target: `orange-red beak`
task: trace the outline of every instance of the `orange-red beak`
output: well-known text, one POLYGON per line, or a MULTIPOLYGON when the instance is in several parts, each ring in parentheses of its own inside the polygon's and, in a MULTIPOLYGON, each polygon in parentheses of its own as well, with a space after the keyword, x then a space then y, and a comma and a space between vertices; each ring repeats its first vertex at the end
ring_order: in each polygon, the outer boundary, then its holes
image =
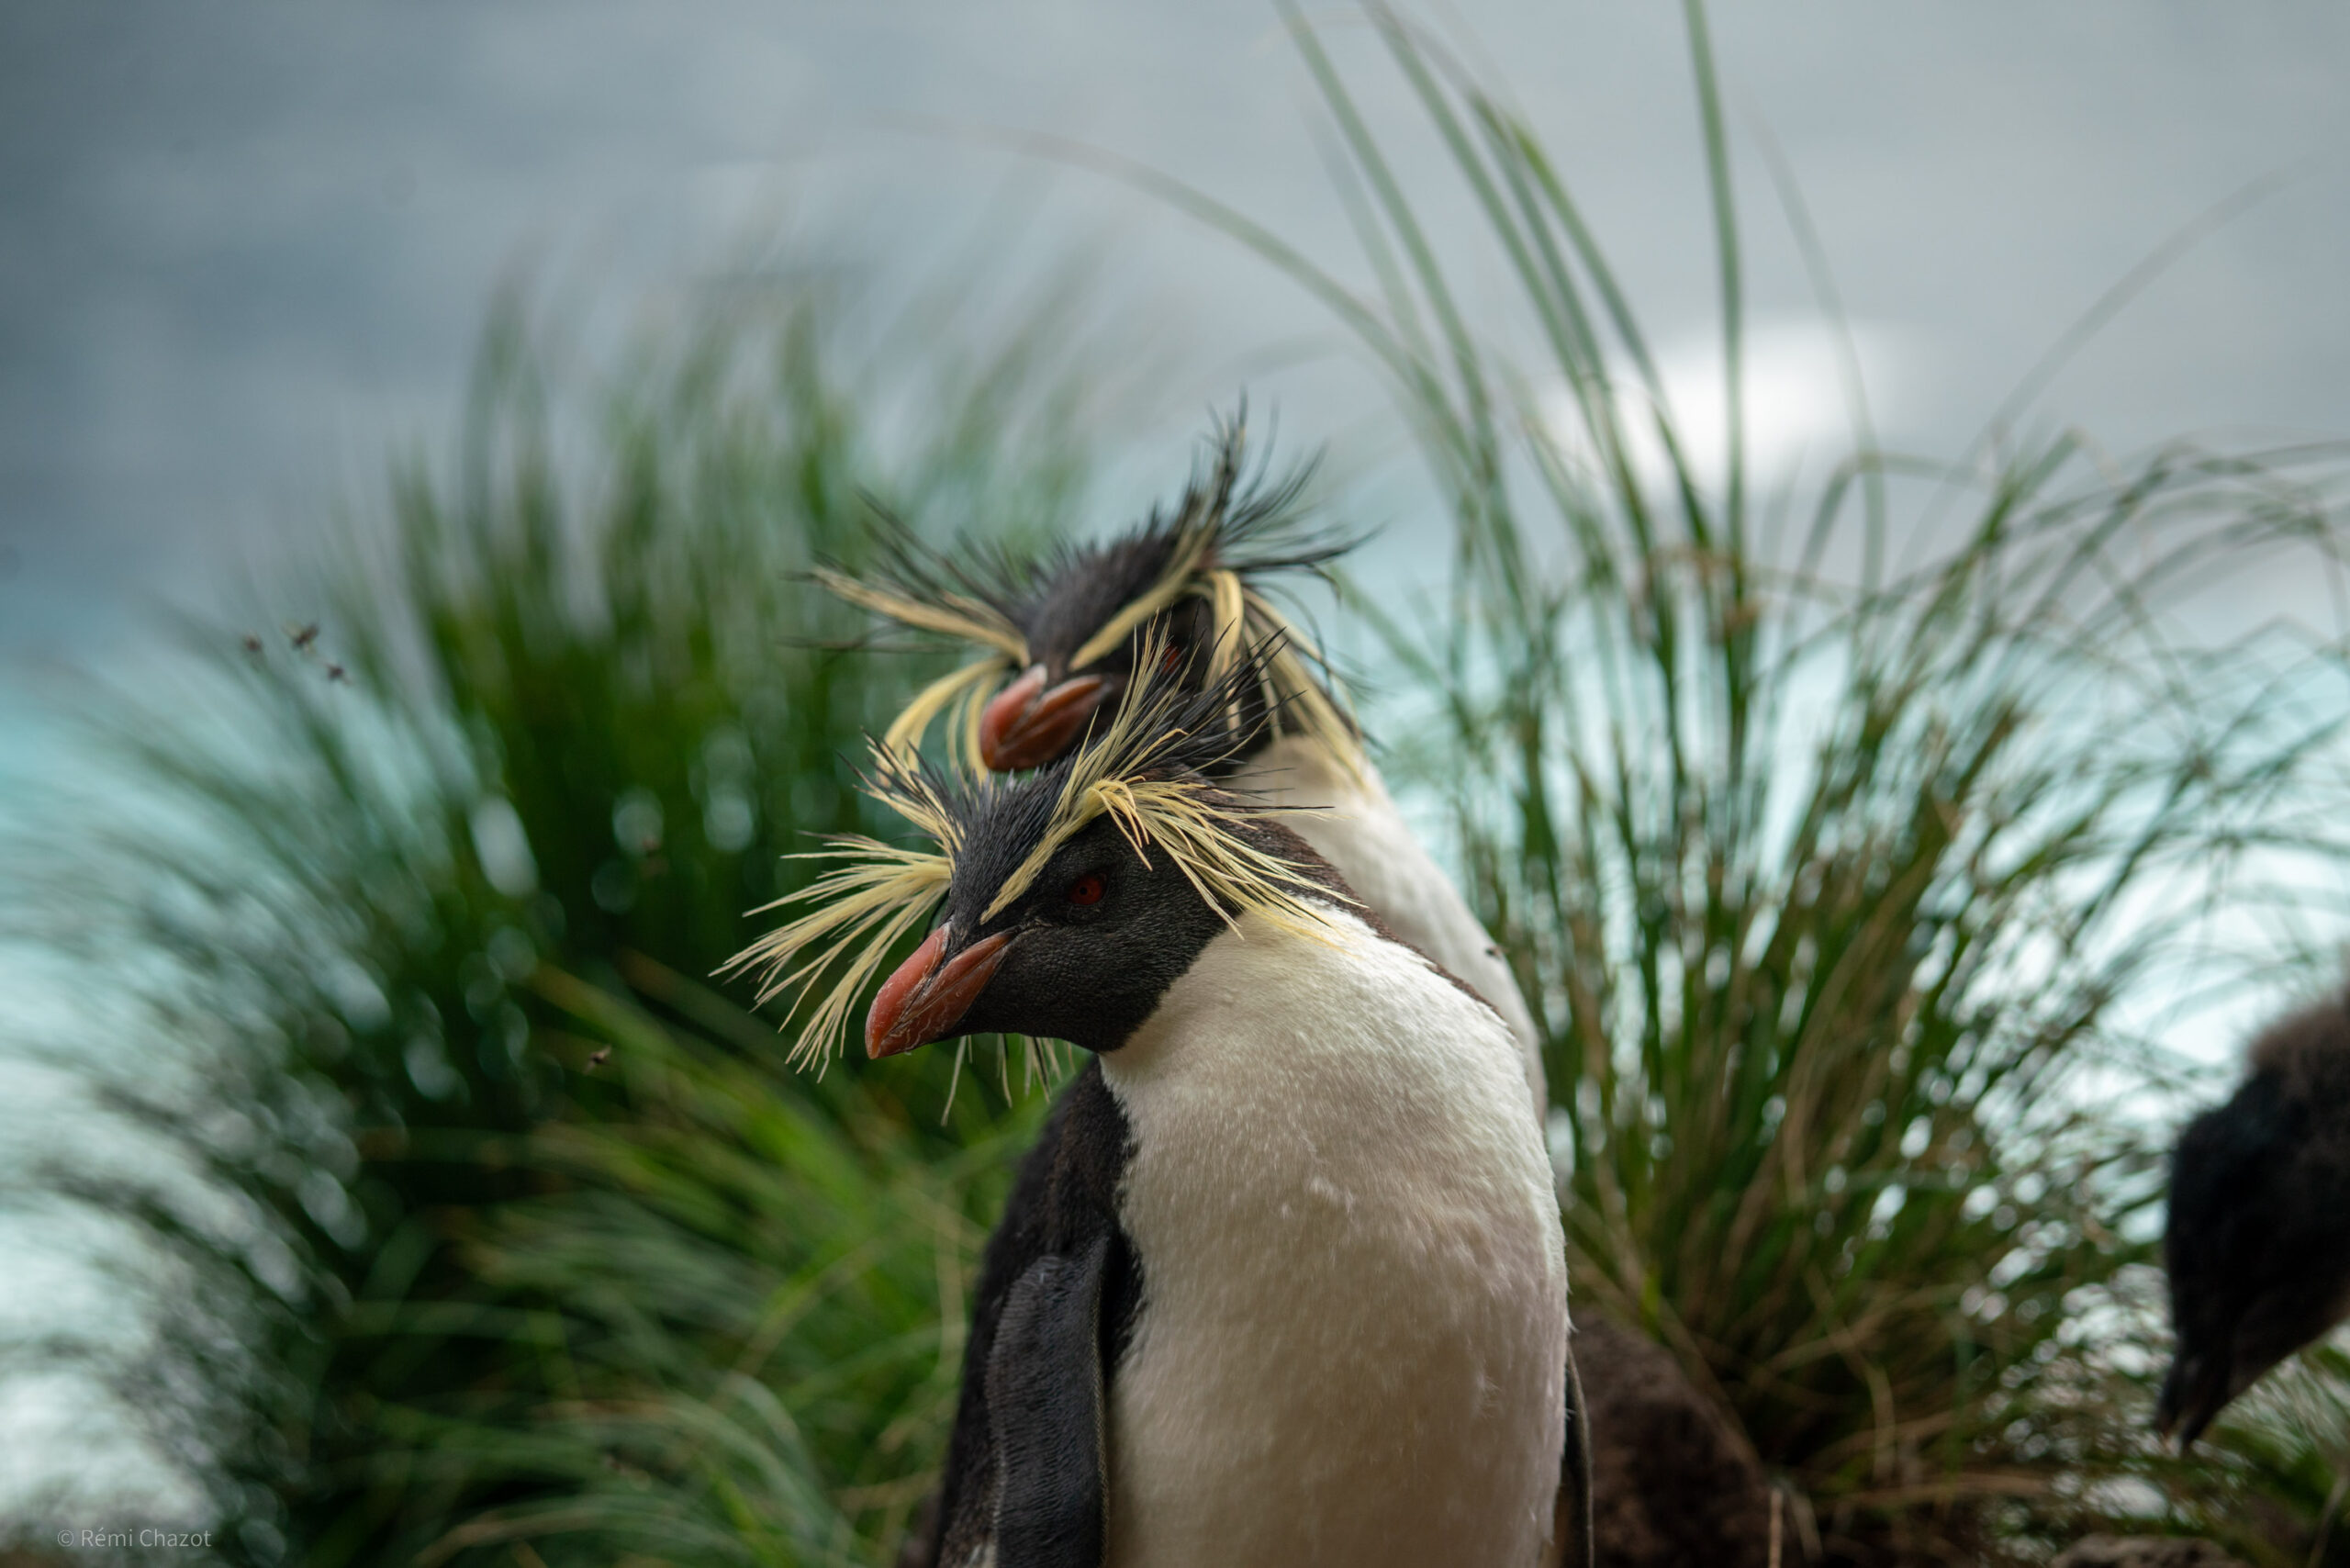
POLYGON ((934 931, 880 988, 867 1019, 866 1040, 869 1058, 890 1057, 954 1035, 959 1022, 989 983, 1002 958, 1011 934, 1002 933, 981 939, 941 965, 948 931, 945 926, 934 931))
POLYGON ((982 711, 978 734, 981 758, 990 770, 1008 771, 1044 766, 1058 757, 1081 731, 1107 691, 1107 683, 1100 677, 1080 676, 1046 689, 1045 667, 1035 665, 996 695, 982 711))

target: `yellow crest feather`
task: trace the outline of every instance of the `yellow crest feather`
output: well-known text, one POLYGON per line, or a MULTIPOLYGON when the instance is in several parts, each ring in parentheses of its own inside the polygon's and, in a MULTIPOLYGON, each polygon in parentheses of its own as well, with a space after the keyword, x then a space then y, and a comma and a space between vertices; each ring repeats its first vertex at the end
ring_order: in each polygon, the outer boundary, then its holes
POLYGON ((966 594, 945 593, 935 601, 918 599, 825 566, 811 573, 815 581, 837 598, 909 626, 962 639, 997 651, 1019 667, 1029 663, 1025 636, 996 608, 966 594))
POLYGON ((725 966, 726 975, 756 969, 761 1004, 789 991, 804 994, 837 964, 845 964, 831 987, 824 992, 789 1054, 795 1067, 827 1061, 846 1025, 851 1008, 895 944, 927 917, 951 885, 952 863, 946 855, 909 849, 858 836, 831 839, 831 853, 846 860, 800 890, 753 912, 805 904, 817 907, 756 941, 725 966))
POLYGON ((942 711, 959 706, 960 722, 949 732, 962 746, 962 756, 972 768, 982 768, 978 739, 979 718, 991 685, 1016 668, 1012 660, 997 655, 966 664, 922 689, 884 733, 883 746, 891 751, 909 755, 918 751, 927 729, 942 711))
POLYGON ((1180 536, 1158 579, 1150 588, 1126 604, 1080 646, 1070 659, 1071 671, 1082 670, 1112 651, 1136 628, 1169 608, 1189 589, 1192 577, 1215 539, 1216 532, 1212 520, 1192 522, 1180 536))

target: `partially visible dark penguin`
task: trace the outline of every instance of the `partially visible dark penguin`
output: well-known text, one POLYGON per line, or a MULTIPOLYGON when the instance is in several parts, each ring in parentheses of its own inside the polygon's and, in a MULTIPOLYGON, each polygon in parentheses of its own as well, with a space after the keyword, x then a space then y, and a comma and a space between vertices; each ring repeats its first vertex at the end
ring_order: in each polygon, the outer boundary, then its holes
POLYGON ((1562 1239, 1550 1166, 1509 1033, 1490 1006, 1362 911, 1337 873, 1293 832, 1202 777, 1227 750, 1233 682, 1193 695, 1147 679, 1129 689, 1091 742, 1041 774, 1016 783, 959 784, 888 747, 877 748, 872 788, 940 846, 936 855, 867 842, 805 899, 816 908, 744 956, 790 988, 853 954, 802 1041, 821 1050, 884 946, 938 909, 931 934, 878 991, 864 1035, 877 1058, 970 1033, 1009 1031, 1067 1039, 1094 1054, 1057 1104, 985 1253, 930 1559, 939 1568, 1525 1568, 1542 1561, 1553 1529, 1567 1362, 1562 1239))
POLYGON ((2180 1137, 2173 1162, 2165 1250, 2176 1342, 2175 1358, 2159 1396, 2156 1428, 2187 1449, 2223 1407, 2276 1364, 2350 1316, 2350 997, 2339 996, 2271 1025, 2248 1051, 2249 1077, 2230 1101, 2192 1119, 2180 1137))

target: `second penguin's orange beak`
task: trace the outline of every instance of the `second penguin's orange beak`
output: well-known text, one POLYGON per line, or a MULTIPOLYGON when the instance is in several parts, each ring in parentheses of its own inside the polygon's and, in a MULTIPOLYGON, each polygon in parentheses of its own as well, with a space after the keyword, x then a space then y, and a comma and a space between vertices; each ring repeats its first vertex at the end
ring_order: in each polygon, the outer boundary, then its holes
POLYGON ((957 1032, 957 1025, 992 978, 1004 955, 1011 934, 999 933, 971 945, 941 964, 950 928, 944 925, 931 934, 881 987, 869 1012, 865 1033, 868 1057, 875 1059, 909 1051, 957 1032))
POLYGON ((1042 665, 1033 666, 992 698, 982 711, 978 731, 981 760, 993 771, 1011 771, 1044 766, 1057 759, 1081 732, 1108 690, 1108 683, 1098 676, 1079 676, 1046 689, 1046 671, 1042 665))

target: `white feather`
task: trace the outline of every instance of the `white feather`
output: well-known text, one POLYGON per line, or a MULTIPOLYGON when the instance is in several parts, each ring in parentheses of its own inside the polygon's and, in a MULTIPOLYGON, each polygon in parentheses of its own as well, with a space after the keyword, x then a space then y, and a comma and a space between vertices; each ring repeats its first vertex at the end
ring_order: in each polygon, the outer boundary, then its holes
POLYGON ((1464 981, 1495 1008, 1517 1042, 1538 1119, 1548 1114, 1547 1086, 1535 1025, 1499 948, 1475 918, 1448 876, 1416 840, 1367 758, 1358 778, 1316 744, 1287 737, 1266 747, 1229 781, 1235 790, 1270 806, 1322 809, 1280 818, 1335 867, 1355 892, 1402 937, 1464 981))
POLYGON ((1493 1014, 1409 952, 1345 914, 1336 946, 1287 936, 1255 916, 1213 940, 1129 1043, 1102 1059, 1135 1137, 1119 1207, 1145 1274, 1136 1338, 1113 1383, 1108 1562, 1115 1568, 1528 1568, 1549 1535, 1560 1468, 1566 1323, 1561 1229, 1539 1128, 1525 1100, 1517 1047, 1493 1014))

